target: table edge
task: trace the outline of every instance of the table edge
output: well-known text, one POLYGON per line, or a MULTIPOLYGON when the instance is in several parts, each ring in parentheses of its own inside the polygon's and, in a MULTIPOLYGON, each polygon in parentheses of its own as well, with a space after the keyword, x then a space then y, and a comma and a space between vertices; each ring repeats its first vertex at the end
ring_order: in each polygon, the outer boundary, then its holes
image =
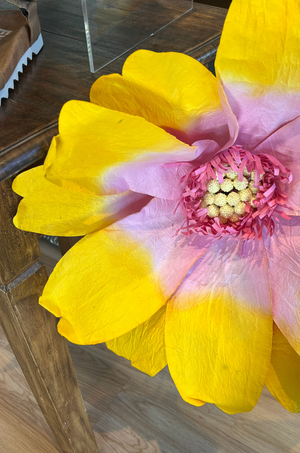
MULTIPOLYGON (((48 151, 53 136, 58 135, 58 121, 55 121, 47 126, 30 135, 16 143, 2 150, 0 156, 0 182, 5 180, 24 170, 45 157, 48 151)), ((205 66, 207 66, 214 61, 219 43, 220 41, 221 33, 218 33, 208 40, 192 48, 186 50, 184 53, 194 58, 205 66)))

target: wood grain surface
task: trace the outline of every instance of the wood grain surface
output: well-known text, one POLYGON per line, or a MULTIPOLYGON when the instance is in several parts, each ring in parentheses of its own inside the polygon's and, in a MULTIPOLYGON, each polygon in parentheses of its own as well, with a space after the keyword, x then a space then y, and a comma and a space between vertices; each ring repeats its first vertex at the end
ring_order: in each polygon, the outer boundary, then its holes
MULTIPOLYGON (((83 398, 96 438, 100 453, 300 453, 300 414, 290 414, 264 389, 258 404, 250 413, 233 415, 224 414, 212 404, 197 408, 185 403, 180 397, 166 369, 153 378, 147 376, 130 366, 128 361, 115 355, 103 345, 89 346, 68 345, 70 350, 83 398)), ((0 453, 58 453, 55 441, 35 401, 1 330, 0 331, 0 398, 1 402, 0 421, 0 453)), ((61 255, 57 247, 42 243, 42 261, 46 262, 47 268, 51 270, 61 255)))
MULTIPOLYGON (((103 346, 95 346, 83 347, 70 344, 71 354, 87 410, 96 438, 100 453, 299 453, 300 449, 299 414, 293 415, 284 410, 265 389, 258 404, 249 414, 227 415, 211 405, 195 408, 182 401, 166 369, 152 379, 131 367, 127 361, 115 355, 103 346)), ((0 451, 4 453, 58 453, 57 445, 32 395, 1 329, 0 330, 0 398, 1 402, 0 421, 0 451)))
POLYGON ((21 198, 11 189, 11 180, 6 180, 0 184, 0 285, 6 285, 37 261, 40 255, 40 251, 37 240, 35 235, 30 233, 24 232, 16 229, 13 224, 13 219, 19 202, 21 198))
MULTIPOLYGON (((11 180, 6 180, 0 184, 0 324, 30 387, 48 423, 58 442, 61 453, 96 453, 97 449, 94 436, 85 410, 70 356, 65 339, 57 333, 57 319, 37 303, 47 280, 47 275, 44 267, 38 260, 41 253, 36 235, 26 233, 14 227, 12 220, 17 208, 19 197, 11 190, 11 180)), ((2 407, 0 400, 0 412, 2 407)))

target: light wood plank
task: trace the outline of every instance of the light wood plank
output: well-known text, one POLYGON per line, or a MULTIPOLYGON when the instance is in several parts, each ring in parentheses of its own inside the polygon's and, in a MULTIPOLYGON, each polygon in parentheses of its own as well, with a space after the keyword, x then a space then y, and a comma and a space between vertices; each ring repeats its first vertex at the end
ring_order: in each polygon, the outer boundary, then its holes
POLYGON ((0 453, 59 453, 56 441, 32 393, 20 367, 10 347, 2 329, 0 327, 0 434, 0 453))

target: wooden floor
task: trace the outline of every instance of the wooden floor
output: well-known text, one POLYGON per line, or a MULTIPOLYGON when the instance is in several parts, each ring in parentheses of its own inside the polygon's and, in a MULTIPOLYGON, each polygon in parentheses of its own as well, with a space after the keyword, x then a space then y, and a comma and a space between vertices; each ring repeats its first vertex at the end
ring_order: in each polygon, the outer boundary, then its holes
MULTIPOLYGON (((100 453, 295 453, 300 453, 300 414, 296 415, 290 414, 277 403, 265 389, 258 404, 250 413, 228 416, 210 404, 197 409, 182 401, 166 369, 153 378, 148 377, 130 366, 128 361, 118 357, 101 345, 84 347, 70 344, 70 349, 83 397, 96 436, 100 453)), ((32 395, 2 331, 0 329, 0 453, 58 453, 55 441, 32 395)), ((43 243, 43 259, 50 272, 59 255, 58 248, 43 243)))

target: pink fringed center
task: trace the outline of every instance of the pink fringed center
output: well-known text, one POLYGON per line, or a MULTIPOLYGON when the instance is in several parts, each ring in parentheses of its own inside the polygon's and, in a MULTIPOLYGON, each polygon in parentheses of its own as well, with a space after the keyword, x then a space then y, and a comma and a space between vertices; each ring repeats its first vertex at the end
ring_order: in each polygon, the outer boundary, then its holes
MULTIPOLYGON (((187 218, 178 232, 190 236, 195 233, 214 236, 218 238, 225 236, 232 236, 247 240, 255 238, 261 240, 264 227, 268 235, 273 235, 275 228, 275 221, 279 221, 278 216, 289 218, 283 211, 283 207, 287 207, 287 194, 285 190, 286 185, 292 181, 292 173, 273 156, 266 154, 255 155, 239 146, 235 146, 217 154, 211 161, 192 170, 183 178, 184 188, 179 204, 187 218), (244 211, 242 215, 233 214, 230 218, 222 219, 222 214, 212 217, 213 208, 205 205, 204 197, 207 193, 207 184, 213 180, 218 182, 221 187, 227 172, 232 171, 237 173, 238 181, 246 181, 245 174, 248 177, 248 185, 252 173, 252 189, 254 193, 251 200, 242 203, 244 211)), ((223 193, 228 197, 228 192, 223 192, 221 188, 216 195, 223 193)), ((230 192, 236 192, 240 197, 240 192, 234 188, 230 192)), ((229 211, 233 209, 228 206, 229 211)), ((219 207, 214 207, 218 211, 219 207)))

